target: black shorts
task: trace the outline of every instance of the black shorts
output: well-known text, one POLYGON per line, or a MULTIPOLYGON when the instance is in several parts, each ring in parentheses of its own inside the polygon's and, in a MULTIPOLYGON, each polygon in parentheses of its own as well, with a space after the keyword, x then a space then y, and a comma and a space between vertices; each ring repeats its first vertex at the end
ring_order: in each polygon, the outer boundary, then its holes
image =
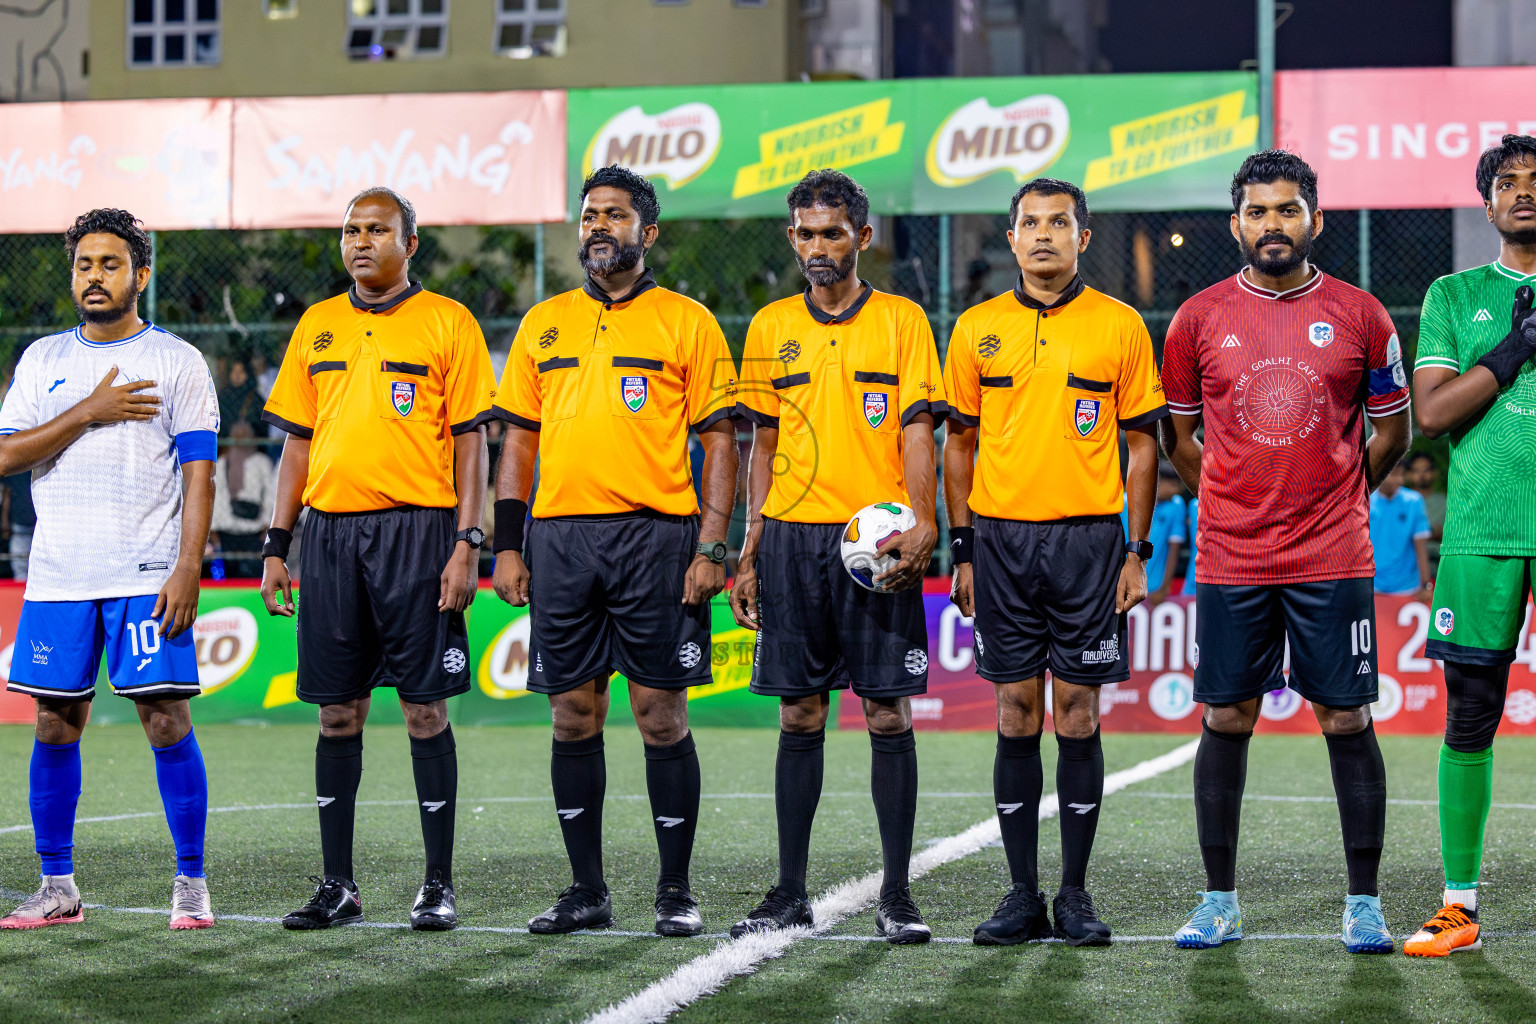
POLYGON ((842 524, 804 524, 765 519, 757 561, 759 622, 750 690, 755 693, 783 697, 802 697, 849 687, 862 698, 890 699, 926 693, 928 672, 927 634, 921 588, 889 594, 876 593, 859 586, 846 571, 841 556, 842 524))
POLYGON ((367 696, 376 686, 394 687, 402 700, 423 704, 465 693, 471 686, 465 618, 460 612, 438 612, 441 574, 453 551, 456 513, 453 509, 408 507, 367 513, 332 514, 310 509, 299 554, 298 663, 297 693, 301 700, 321 705, 341 703, 367 696))
POLYGON ((1198 583, 1194 686, 1194 700, 1211 704, 1236 704, 1287 686, 1282 670, 1287 639, 1290 650, 1289 687, 1309 701, 1332 708, 1352 708, 1374 703, 1378 696, 1373 581, 1372 577, 1277 585, 1234 585, 1198 583))
POLYGON ((605 516, 581 516, 535 519, 530 523, 524 555, 530 570, 531 639, 529 689, 544 694, 566 692, 594 678, 618 671, 633 682, 659 689, 681 689, 711 682, 710 604, 684 605, 682 599, 686 572, 697 551, 699 518, 646 513, 605 516))
POLYGON ((978 676, 995 683, 1015 682, 1041 675, 1047 668, 1063 681, 1085 685, 1099 685, 1129 680, 1129 662, 1124 641, 1126 618, 1115 611, 1116 593, 1125 558, 1123 526, 1117 514, 1032 522, 976 516, 973 561, 975 646, 978 676))

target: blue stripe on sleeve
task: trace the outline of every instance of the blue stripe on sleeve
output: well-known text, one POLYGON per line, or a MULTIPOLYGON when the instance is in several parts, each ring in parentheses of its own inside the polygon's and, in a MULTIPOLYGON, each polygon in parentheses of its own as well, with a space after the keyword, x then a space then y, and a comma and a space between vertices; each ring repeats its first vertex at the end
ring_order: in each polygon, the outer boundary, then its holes
POLYGON ((192 461, 215 461, 217 456, 217 432, 210 430, 194 430, 176 434, 175 441, 179 463, 183 465, 192 461))
POLYGON ((1379 368, 1374 368, 1370 371, 1369 392, 1371 397, 1381 397, 1389 395, 1403 389, 1404 385, 1398 384, 1394 378, 1394 368, 1398 363, 1379 368))

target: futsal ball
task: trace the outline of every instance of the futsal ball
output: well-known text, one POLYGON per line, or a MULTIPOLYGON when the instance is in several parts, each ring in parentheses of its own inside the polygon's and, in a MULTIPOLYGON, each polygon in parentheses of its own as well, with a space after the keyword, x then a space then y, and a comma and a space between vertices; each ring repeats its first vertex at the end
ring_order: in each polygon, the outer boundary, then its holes
POLYGON ((879 502, 865 507, 855 514, 846 525, 841 544, 841 553, 844 566, 855 582, 866 589, 877 592, 886 592, 886 586, 875 582, 874 577, 886 572, 898 564, 899 559, 889 554, 877 558, 875 551, 892 538, 915 527, 917 518, 911 508, 895 502, 879 502))

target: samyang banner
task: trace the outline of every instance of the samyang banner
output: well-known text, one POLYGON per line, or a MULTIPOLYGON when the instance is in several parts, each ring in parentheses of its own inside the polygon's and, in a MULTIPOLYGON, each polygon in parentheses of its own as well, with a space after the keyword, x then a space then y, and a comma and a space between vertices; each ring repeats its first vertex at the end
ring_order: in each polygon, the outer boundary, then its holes
MULTIPOLYGON (((195 721, 259 724, 314 723, 316 710, 298 699, 294 620, 267 615, 257 588, 249 585, 204 586, 194 637, 204 694, 192 702, 195 721)), ((1104 731, 1198 733, 1202 715, 1192 696, 1196 607, 1190 598, 1174 597, 1154 607, 1142 604, 1130 611, 1127 644, 1132 678, 1100 689, 1100 712, 1104 731)), ((451 721, 460 724, 548 724, 549 701, 527 690, 530 626, 527 610, 511 608, 483 587, 468 611, 470 692, 449 702, 451 721)), ((1379 596, 1374 634, 1361 637, 1378 654, 1380 699, 1372 710, 1379 731, 1431 735, 1444 731, 1445 688, 1440 664, 1423 656, 1432 607, 1407 598, 1379 596)), ((946 580, 931 580, 924 596, 929 638, 929 692, 912 699, 914 726, 921 730, 993 730, 997 721, 992 685, 975 675, 972 624, 949 602, 946 580)), ((778 727, 778 700, 749 693, 755 635, 734 623, 723 594, 713 604, 712 683, 689 691, 690 720, 698 726, 778 727)), ((1528 611, 1508 689, 1501 735, 1536 735, 1536 646, 1528 611)), ((1279 689, 1264 698, 1259 731, 1310 732, 1318 728, 1306 702, 1292 689, 1279 689)), ((32 655, 13 650, 23 587, 0 584, 0 676, 8 676, 13 659, 32 655)), ((132 701, 112 697, 103 676, 92 709, 93 723, 136 723, 132 701)), ((31 723, 35 716, 32 699, 18 693, 0 693, 0 723, 31 723)), ((843 700, 834 720, 843 728, 865 729, 859 701, 843 700)), ((399 704, 386 691, 375 703, 370 719, 400 722, 399 704)), ((627 686, 617 677, 612 688, 614 721, 627 718, 627 686)))
POLYGON ((851 174, 868 192, 874 212, 882 214, 1000 212, 1024 180, 1047 173, 1082 185, 1096 210, 1219 208, 1227 204, 1230 177, 1257 137, 1256 77, 1248 72, 1208 73, 988 78, 572 90, 568 98, 570 210, 575 215, 582 177, 601 166, 623 164, 656 181, 664 217, 738 218, 782 215, 787 190, 809 170, 831 166, 851 174))

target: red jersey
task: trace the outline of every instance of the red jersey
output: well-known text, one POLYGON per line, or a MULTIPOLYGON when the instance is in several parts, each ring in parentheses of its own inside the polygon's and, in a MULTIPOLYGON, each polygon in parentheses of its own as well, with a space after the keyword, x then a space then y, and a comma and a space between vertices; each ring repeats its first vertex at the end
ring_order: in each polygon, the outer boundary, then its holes
POLYGON ((1165 345, 1162 377, 1171 413, 1204 416, 1204 446, 1201 466, 1197 582, 1220 584, 1284 584, 1375 575, 1364 459, 1364 417, 1393 415, 1408 408, 1409 395, 1399 342, 1387 310, 1370 294, 1318 271, 1310 282, 1283 294, 1261 289, 1240 273, 1197 294, 1182 305, 1172 321, 1165 345))

